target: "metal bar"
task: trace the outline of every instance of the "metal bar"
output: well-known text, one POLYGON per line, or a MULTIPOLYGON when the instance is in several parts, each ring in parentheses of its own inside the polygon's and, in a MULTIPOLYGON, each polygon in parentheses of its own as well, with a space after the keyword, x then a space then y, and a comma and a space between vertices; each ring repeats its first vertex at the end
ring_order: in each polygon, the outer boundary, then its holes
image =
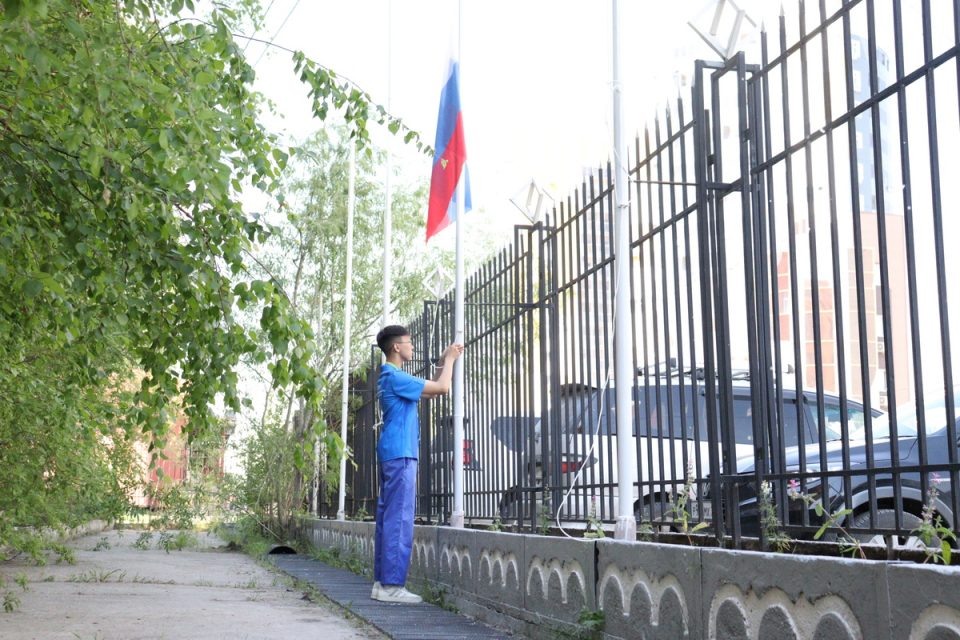
MULTIPOLYGON (((733 408, 733 395, 731 373, 729 294, 727 285, 726 228, 724 198, 715 196, 709 199, 708 204, 712 209, 710 218, 711 228, 710 240, 713 246, 713 276, 716 293, 717 350, 720 414, 721 418, 719 424, 723 441, 722 455, 724 471, 728 474, 736 474, 735 438, 733 408)), ((713 178, 718 179, 724 176, 720 119, 722 115, 719 84, 722 77, 736 61, 728 61, 728 67, 713 73, 711 79, 712 148, 714 149, 713 178)), ((733 533, 733 545, 740 548, 740 521, 731 510, 731 517, 728 523, 733 533)), ((731 506, 739 504, 737 485, 733 485, 729 494, 731 506)))
MULTIPOLYGON (((662 460, 655 463, 653 449, 660 442, 648 437, 649 446, 643 451, 641 437, 635 441, 639 472, 640 462, 646 458, 647 480, 638 474, 639 492, 643 498, 641 504, 648 504, 650 512, 649 517, 651 521, 662 518, 667 509, 666 496, 662 482, 662 460), (658 490, 654 477, 656 469, 660 471, 661 485, 658 490), (660 506, 659 514, 656 509, 658 502, 660 506)), ((648 295, 648 271, 652 276, 652 250, 648 247, 654 236, 647 236, 641 243, 639 247, 641 266, 640 280, 641 328, 645 374, 649 374, 647 364, 650 358, 649 322, 655 308, 655 300, 652 304, 648 295)), ((652 215, 652 206, 649 195, 649 188, 642 189, 639 183, 637 187, 638 231, 642 237, 645 229, 653 228, 652 215), (644 225, 644 212, 648 219, 644 225)), ((649 434, 650 412, 650 384, 645 380, 643 387, 637 391, 637 399, 643 395, 643 413, 638 418, 638 431, 642 429, 649 434)), ((639 169, 645 171, 648 185, 652 180, 651 153, 649 130, 644 128, 644 158, 649 159, 639 169)), ((635 150, 640 158, 639 139, 635 150)), ((652 347, 656 350, 656 338, 652 347)), ((658 362, 655 354, 652 361, 658 362)), ((651 320, 655 326, 655 317, 651 320)))
MULTIPOLYGON (((687 437, 685 394, 686 382, 682 378, 677 385, 677 399, 679 406, 675 408, 672 380, 671 376, 667 378, 668 421, 671 443, 675 442, 675 438, 679 435, 681 447, 681 461, 684 480, 693 472, 693 462, 690 458, 687 437), (675 409, 679 410, 679 425, 675 424, 675 409), (680 431, 676 432, 677 426, 680 431)), ((676 342, 676 359, 679 371, 684 371, 684 356, 681 313, 680 290, 679 249, 678 245, 677 226, 672 224, 671 248, 673 283, 673 301, 676 342)), ((669 179, 675 176, 674 158, 674 149, 672 145, 666 151, 669 179)), ((676 210, 676 189, 670 188, 668 198, 671 220, 676 210)), ((668 138, 672 137, 672 117, 668 108, 665 119, 665 131, 668 138)), ((666 341, 668 350, 666 356, 669 363, 671 358, 669 333, 670 325, 669 320, 665 325, 666 341)), ((664 298, 667 299, 666 265, 664 267, 664 298)), ((662 177, 662 161, 658 166, 658 177, 662 177)), ((672 461, 676 460, 675 451, 671 451, 672 461)), ((661 210, 664 205, 661 191, 661 210)), ((697 513, 703 513, 701 508, 697 513)), ((658 127, 658 141, 660 132, 658 127)))
MULTIPOLYGON (((862 399, 865 416, 866 464, 867 468, 873 468, 874 462, 872 427, 872 413, 870 403, 869 361, 866 319, 864 280, 862 223, 859 199, 858 170, 856 154, 850 153, 851 201, 853 223, 858 330, 862 399)), ((848 12, 843 19, 845 69, 852 69, 851 37, 850 18, 848 12)), ((870 476, 869 486, 870 522, 876 522, 876 485, 874 476, 870 476)), ((854 94, 851 74, 847 73, 846 78, 847 111, 853 111, 854 94)), ((848 149, 857 149, 855 119, 848 128, 848 149)))
MULTIPOLYGON (((930 161, 931 197, 934 231, 934 249, 937 275, 938 299, 945 395, 946 424, 951 453, 951 461, 956 462, 956 447, 951 445, 958 442, 956 431, 956 409, 954 399, 950 322, 947 295, 948 290, 943 237, 942 191, 940 181, 940 160, 938 126, 936 110, 936 86, 933 71, 929 69, 926 74, 926 85, 928 138, 930 161)), ((923 0, 922 7, 924 31, 924 59, 928 65, 932 57, 932 20, 929 0, 923 0)), ((955 26, 958 42, 960 42, 960 20, 955 14, 955 26)), ((921 477, 921 486, 925 492, 927 477, 925 473, 921 477)), ((960 89, 960 55, 958 55, 958 89, 960 89)), ((952 489, 956 505, 957 484, 953 484, 952 489)), ((925 443, 925 431, 920 431, 920 442, 925 443)), ((921 464, 924 460, 923 451, 921 455, 921 464)), ((924 413, 920 410, 918 417, 924 413)), ((955 519, 958 513, 954 510, 955 519)))
MULTIPOLYGON (((846 347, 844 339, 844 309, 841 284, 842 278, 840 258, 836 181, 835 140, 834 129, 829 129, 826 133, 827 155, 827 176, 829 200, 831 250, 833 286, 833 322, 835 331, 837 383, 840 406, 841 455, 845 469, 849 468, 851 463, 846 361, 846 347)), ((829 40, 824 37, 821 41, 821 52, 824 101, 824 117, 827 122, 832 122, 832 94, 829 79, 829 40)), ((844 499, 844 508, 852 510, 852 486, 849 477, 845 477, 842 492, 844 499)), ((825 0, 820 0, 819 11, 821 22, 826 21, 826 11, 825 0)))
MULTIPOLYGON (((658 370, 654 376, 653 400, 657 403, 652 406, 649 376, 649 351, 645 347, 644 354, 648 360, 644 365, 646 380, 643 388, 644 394, 644 407, 645 429, 648 434, 648 455, 650 459, 649 468, 652 475, 654 470, 653 459, 656 454, 656 467, 660 486, 656 489, 651 485, 651 492, 656 491, 660 498, 664 515, 667 509, 666 500, 671 493, 668 489, 665 462, 663 458, 663 439, 659 432, 654 437, 651 433, 651 423, 660 406, 660 375, 658 370)), ((660 307, 657 280, 655 238, 651 238, 649 244, 648 260, 644 263, 643 281, 649 283, 649 300, 645 292, 643 296, 651 316, 653 363, 660 363, 660 323, 658 311, 660 307)), ((647 229, 654 226, 653 188, 646 188, 645 192, 647 204, 647 229)), ((653 158, 650 131, 648 126, 644 131, 645 153, 647 158, 653 158)), ((651 177, 653 162, 646 164, 647 176, 651 177)), ((638 447, 642 440, 638 437, 637 441, 638 447)))
POLYGON ((712 311, 712 300, 709 231, 709 215, 705 184, 708 172, 709 140, 708 132, 709 116, 706 110, 704 93, 705 71, 708 65, 698 60, 695 64, 694 83, 692 88, 693 110, 692 118, 694 137, 693 147, 695 171, 697 185, 697 233, 700 274, 702 329, 704 352, 704 363, 707 425, 709 445, 713 507, 716 539, 722 543, 725 537, 724 514, 720 465, 717 408, 714 403, 716 392, 712 311))
MULTIPOLYGON (((802 388, 803 362, 800 344, 800 314, 797 263, 796 222, 794 188, 792 155, 786 155, 785 160, 789 262, 789 277, 791 296, 791 313, 795 371, 794 392, 797 400, 796 405, 797 442, 804 442, 802 426, 804 422, 802 399, 802 388)), ((781 73, 781 85, 784 145, 789 146, 791 137, 788 78, 786 62, 781 73)), ((779 22, 779 38, 781 53, 786 49, 786 31, 785 16, 781 14, 779 22)), ((799 450, 799 469, 806 470, 806 448, 801 446, 799 450)), ((809 512, 803 510, 803 524, 807 525, 809 521, 809 512)), ((801 484, 800 490, 806 493, 806 486, 801 484)), ((786 411, 786 402, 781 408, 786 411)))
MULTIPOLYGON (((876 215, 878 231, 878 249, 881 283, 882 322, 885 340, 890 340, 893 336, 891 314, 889 263, 887 257, 886 205, 884 191, 882 146, 879 104, 875 102, 870 111, 873 137, 873 160, 876 200, 876 215)), ((896 392, 893 348, 885 348, 888 407, 891 436, 889 440, 893 465, 897 467, 899 463, 899 439, 896 435, 896 392)), ((867 5, 868 44, 871 94, 878 92, 875 4, 873 0, 868 0, 867 5)), ((899 482, 894 482, 895 523, 898 529, 902 528, 902 496, 899 482)), ((918 440, 921 448, 921 460, 925 459, 925 437, 918 440)))
MULTIPOLYGON (((603 241, 599 243, 599 255, 595 252, 594 262, 609 264, 616 270, 616 247, 612 245, 611 241, 615 242, 616 235, 614 231, 618 214, 614 195, 615 177, 609 161, 606 166, 606 182, 602 168, 598 173, 598 191, 607 194, 607 198, 598 200, 600 206, 598 235, 603 241)), ((619 444, 617 449, 613 448, 612 438, 605 438, 607 445, 608 474, 611 484, 611 490, 607 492, 607 505, 604 504, 602 487, 598 516, 602 519, 613 518, 615 511, 613 475, 609 470, 616 464, 618 471, 616 477, 619 478, 619 444)), ((617 273, 610 273, 608 279, 608 268, 599 271, 601 307, 605 316, 616 303, 617 288, 629 284, 618 282, 617 273)), ((602 341, 598 346, 602 351, 608 379, 611 364, 618 355, 612 354, 616 330, 611 332, 612 325, 622 327, 629 323, 616 324, 605 320, 602 324, 602 341)), ((584 494, 584 515, 588 517, 593 506, 584 494)), ((629 224, 624 231, 628 236, 626 245, 629 246, 629 224)), ((626 159, 622 159, 622 163, 626 165, 626 159)), ((618 311, 614 310, 614 318, 618 311)), ((626 188, 623 193, 629 193, 626 188)))
MULTIPOLYGON (((803 127, 803 137, 805 141, 803 152, 808 225, 807 232, 809 258, 811 310, 814 354, 814 367, 816 402, 816 418, 819 464, 820 470, 827 471, 827 449, 824 434, 825 417, 824 404, 823 355, 823 342, 821 320, 820 283, 818 248, 816 239, 817 233, 817 217, 813 183, 813 161, 810 120, 810 98, 807 54, 808 46, 800 47, 803 127)), ((806 11, 800 10, 800 36, 803 41, 806 33, 806 11)), ((798 385, 798 419, 806 403, 806 393, 801 393, 798 385)), ((824 502, 829 504, 829 485, 824 477, 820 483, 825 493, 824 502)), ((797 441, 802 449, 806 441, 800 428, 801 434, 797 441)))
MULTIPOLYGON (((690 239, 690 217, 682 214, 684 244, 686 281, 688 337, 690 344, 690 368, 695 370, 697 363, 696 329, 694 322, 694 295, 693 272, 691 263, 692 249, 690 239)), ((697 376, 690 375, 690 403, 693 410, 693 432, 694 440, 697 444, 695 458, 697 480, 705 480, 706 471, 710 463, 708 459, 706 469, 701 456, 704 426, 701 422, 700 399, 697 376)), ((681 177, 685 180, 688 174, 687 141, 688 136, 683 136, 680 140, 680 157, 681 177)), ((695 131, 694 126, 697 118, 692 118, 689 124, 685 124, 683 102, 681 98, 678 102, 678 116, 680 129, 695 131)), ((703 492, 700 487, 706 488, 706 482, 698 483, 698 513, 704 513, 704 505, 703 492)), ((715 500, 712 506, 714 515, 720 514, 719 503, 720 493, 717 489, 712 494, 715 500)), ((688 191, 683 189, 682 205, 684 211, 690 207, 688 191)), ((681 355, 678 364, 684 369, 681 355)), ((715 535, 719 530, 714 522, 715 535)), ((682 395, 684 386, 680 386, 682 395)), ((708 445, 708 456, 711 449, 708 445)))

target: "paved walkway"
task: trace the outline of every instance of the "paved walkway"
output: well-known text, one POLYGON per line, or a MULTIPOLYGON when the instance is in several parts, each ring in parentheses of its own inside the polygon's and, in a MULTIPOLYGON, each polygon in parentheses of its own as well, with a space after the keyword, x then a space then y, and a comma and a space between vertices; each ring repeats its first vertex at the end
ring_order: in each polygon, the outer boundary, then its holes
POLYGON ((283 574, 262 566, 243 553, 226 551, 221 540, 209 535, 200 536, 196 547, 167 552, 159 546, 160 536, 154 532, 148 542, 139 531, 109 531, 79 538, 70 543, 76 551, 76 564, 56 564, 53 557, 48 565, 39 567, 24 558, 0 564, 0 574, 8 585, 3 589, 19 599, 19 606, 10 614, 0 609, 0 639, 72 640, 215 639, 281 640, 316 638, 327 640, 383 640, 386 636, 362 620, 346 615, 343 609, 327 601, 313 602, 283 574), (26 592, 15 583, 17 576, 24 576, 28 584, 26 592))
POLYGON ((336 568, 302 555, 269 555, 271 560, 277 567, 296 578, 312 585, 325 596, 376 627, 395 640, 491 640, 517 637, 489 627, 463 616, 426 602, 415 605, 384 603, 370 599, 372 581, 348 571, 336 568))

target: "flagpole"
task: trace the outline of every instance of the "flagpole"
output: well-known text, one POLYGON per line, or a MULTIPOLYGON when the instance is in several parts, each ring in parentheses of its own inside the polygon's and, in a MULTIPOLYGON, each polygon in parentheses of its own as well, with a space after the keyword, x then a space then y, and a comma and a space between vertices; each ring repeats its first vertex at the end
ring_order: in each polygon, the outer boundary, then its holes
MULTIPOLYGON (((619 0, 612 0, 613 82, 614 173, 615 241, 615 361, 616 419, 618 434, 632 433, 634 376, 633 367, 633 339, 630 303, 630 271, 632 260, 630 244, 628 174, 625 164, 627 149, 622 123, 622 93, 620 64, 621 46, 619 25, 620 5, 619 0)), ((636 540, 636 522, 633 505, 634 476, 636 472, 636 452, 631 438, 620 437, 617 448, 618 476, 618 510, 615 528, 615 540, 636 540)))
POLYGON ((352 298, 353 231, 355 202, 356 144, 351 138, 350 142, 349 163, 346 244, 346 282, 344 312, 344 334, 341 420, 341 437, 344 447, 340 460, 339 489, 339 495, 337 519, 341 521, 346 520, 345 507, 346 486, 347 430, 349 391, 352 298))
MULTIPOLYGON (((463 472, 464 430, 464 358, 460 357, 454 362, 453 379, 454 428, 453 449, 453 484, 454 502, 451 517, 451 527, 464 528, 463 472)), ((465 199, 466 163, 464 163, 457 186, 456 205, 455 294, 455 342, 465 343, 464 294, 463 236, 463 222, 465 215, 465 199)), ((462 23, 462 0, 458 5, 458 48, 457 65, 461 64, 460 54, 462 23)))
MULTIPOLYGON (((388 139, 386 144, 384 233, 383 250, 383 279, 382 302, 382 328, 390 323, 390 307, 392 283, 391 279, 392 263, 392 200, 391 179, 392 169, 391 146, 392 140, 388 139)), ((391 78, 392 28, 392 1, 388 0, 387 77, 387 111, 391 109, 391 91, 392 87, 391 78)))

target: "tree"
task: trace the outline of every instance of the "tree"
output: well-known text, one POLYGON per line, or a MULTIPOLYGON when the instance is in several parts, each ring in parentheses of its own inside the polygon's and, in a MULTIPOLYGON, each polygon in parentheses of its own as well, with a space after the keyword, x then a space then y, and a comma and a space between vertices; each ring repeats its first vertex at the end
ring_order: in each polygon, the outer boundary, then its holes
MULTIPOLYGON (((279 285, 299 317, 307 322, 316 338, 311 362, 326 401, 319 412, 302 402, 295 410, 293 390, 281 388, 279 396, 268 392, 257 435, 249 442, 251 450, 247 452, 249 485, 270 487, 246 492, 258 499, 253 508, 262 508, 264 521, 272 521, 272 528, 283 528, 270 508, 290 496, 303 498, 302 473, 313 469, 302 456, 311 453, 314 436, 325 438, 322 446, 331 469, 337 469, 341 445, 333 435, 339 432, 345 310, 349 146, 351 142, 345 128, 322 129, 294 150, 282 181, 283 207, 274 231, 258 252, 254 273, 279 285), (260 455, 253 450, 285 450, 275 443, 289 433, 286 454, 260 455)), ((378 176, 383 154, 374 149, 358 157, 356 170, 352 284, 354 300, 351 323, 352 367, 366 362, 381 313, 384 191, 378 176)), ((422 241, 422 203, 426 200, 425 184, 415 189, 395 188, 393 195, 393 238, 398 251, 393 262, 392 299, 398 317, 410 316, 428 295, 426 277, 437 264, 452 265, 453 257, 449 251, 427 250, 422 241)))
MULTIPOLYGON (((235 410, 239 405, 236 368, 242 356, 269 363, 274 385, 293 388, 309 407, 319 407, 322 387, 312 363, 316 349, 310 322, 299 317, 278 282, 248 278, 250 250, 269 235, 269 229, 244 211, 238 194, 247 187, 273 192, 288 155, 259 124, 260 101, 250 88, 254 73, 231 32, 259 10, 255 0, 238 0, 236 9, 216 2, 208 15, 197 15, 192 0, 2 0, 0 19, 0 460, 18 488, 0 501, 0 549, 9 543, 12 524, 65 524, 66 512, 40 508, 67 486, 82 494, 91 475, 102 474, 119 486, 106 452, 121 452, 141 428, 157 449, 162 449, 173 407, 183 407, 189 437, 216 429, 210 403, 220 396, 235 410), (260 308, 259 326, 247 328, 237 320, 237 306, 260 308)), ((335 74, 295 52, 293 63, 311 88, 316 116, 344 112, 350 136, 366 144, 368 123, 381 122, 416 145, 419 137, 335 74)), ((86 513, 105 511, 92 500, 86 513)))

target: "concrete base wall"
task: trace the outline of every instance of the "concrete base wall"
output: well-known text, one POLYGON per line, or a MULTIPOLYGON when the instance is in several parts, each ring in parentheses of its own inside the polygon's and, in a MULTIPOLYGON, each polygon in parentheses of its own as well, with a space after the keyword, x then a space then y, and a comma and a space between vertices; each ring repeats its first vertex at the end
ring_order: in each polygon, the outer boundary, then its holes
MULTIPOLYGON (((534 638, 555 638, 562 633, 577 634, 581 613, 603 610, 605 639, 830 640, 960 640, 960 569, 911 564, 697 548, 649 543, 574 539, 417 525, 408 585, 453 605, 466 614, 534 638)), ((372 564, 374 524, 305 519, 301 523, 302 538, 318 547, 335 547, 372 564)))

